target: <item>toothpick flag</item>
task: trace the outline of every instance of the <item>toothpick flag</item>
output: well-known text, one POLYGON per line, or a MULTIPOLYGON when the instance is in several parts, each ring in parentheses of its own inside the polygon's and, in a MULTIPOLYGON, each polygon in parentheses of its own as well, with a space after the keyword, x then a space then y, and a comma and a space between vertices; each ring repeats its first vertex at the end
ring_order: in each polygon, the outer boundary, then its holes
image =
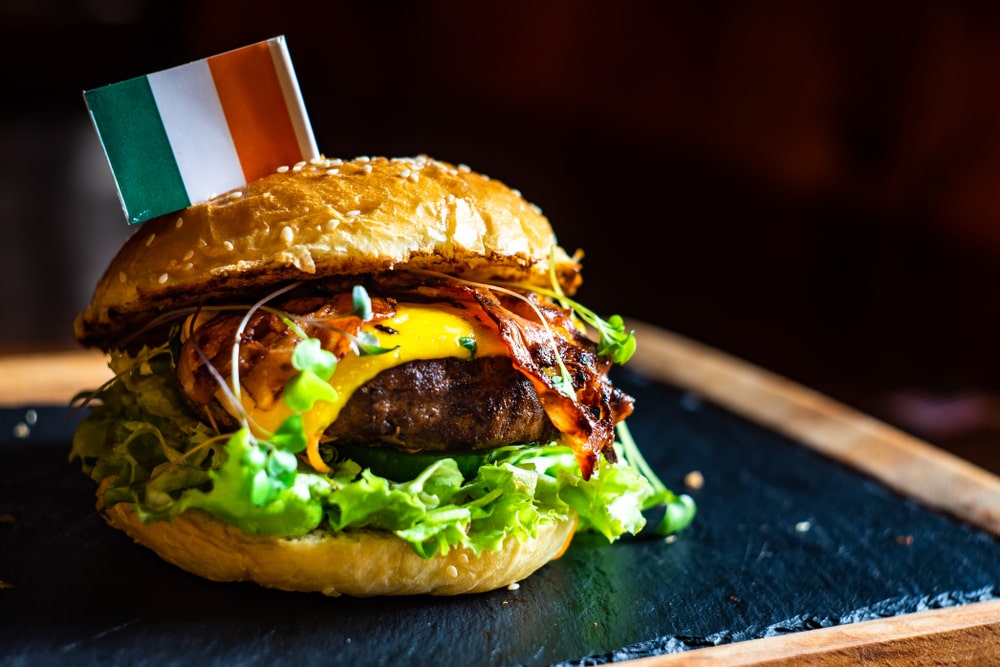
POLYGON ((269 174, 282 165, 292 165, 319 155, 283 36, 187 64, 84 92, 84 98, 112 170, 127 219, 132 224, 181 209, 269 174))

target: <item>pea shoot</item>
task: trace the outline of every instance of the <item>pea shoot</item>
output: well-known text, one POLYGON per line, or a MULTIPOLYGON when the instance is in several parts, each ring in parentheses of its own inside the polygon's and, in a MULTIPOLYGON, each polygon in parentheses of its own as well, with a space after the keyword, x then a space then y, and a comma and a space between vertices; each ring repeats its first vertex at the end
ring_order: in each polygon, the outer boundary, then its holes
POLYGON ((635 331, 626 332, 623 319, 619 314, 612 315, 606 320, 590 309, 565 295, 556 276, 555 265, 555 246, 550 249, 549 274, 552 289, 548 290, 532 286, 525 286, 525 288, 550 297, 555 300, 564 308, 570 309, 583 321, 594 328, 599 334, 598 351, 600 355, 610 357, 615 364, 623 365, 630 360, 636 349, 635 331))
POLYGON ((647 510, 662 506, 664 510, 663 518, 654 530, 657 535, 665 536, 678 532, 689 525, 694 519, 697 509, 694 501, 689 495, 676 495, 666 487, 643 457, 625 422, 621 421, 616 427, 619 440, 622 446, 622 454, 626 462, 637 469, 649 482, 655 493, 646 500, 642 509, 647 510))
POLYGON ((626 331, 624 320, 621 316, 616 314, 604 319, 592 310, 563 294, 556 283, 556 289, 548 289, 527 285, 521 287, 549 297, 556 301, 564 308, 572 310, 578 317, 597 331, 600 337, 598 344, 598 354, 610 357, 615 364, 623 365, 630 360, 636 349, 635 331, 626 331))

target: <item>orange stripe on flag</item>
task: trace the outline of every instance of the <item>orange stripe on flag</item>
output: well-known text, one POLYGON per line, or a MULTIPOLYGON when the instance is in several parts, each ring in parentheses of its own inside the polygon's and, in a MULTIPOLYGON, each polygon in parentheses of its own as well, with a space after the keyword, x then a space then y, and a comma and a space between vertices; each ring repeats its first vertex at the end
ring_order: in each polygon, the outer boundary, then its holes
POLYGON ((283 164, 291 165, 303 159, 284 95, 267 42, 253 45, 208 58, 208 63, 246 180, 250 182, 267 175, 283 164))

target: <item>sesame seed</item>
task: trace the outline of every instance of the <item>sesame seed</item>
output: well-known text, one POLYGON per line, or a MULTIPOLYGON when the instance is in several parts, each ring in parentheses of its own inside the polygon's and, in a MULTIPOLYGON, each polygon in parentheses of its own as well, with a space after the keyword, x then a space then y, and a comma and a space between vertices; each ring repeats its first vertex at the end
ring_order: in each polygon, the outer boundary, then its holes
POLYGON ((343 164, 343 160, 339 158, 337 158, 330 160, 329 163, 332 166, 340 166, 343 164))
POLYGON ((512 192, 518 197, 522 197, 522 193, 517 189, 512 189, 512 192))
POLYGON ((331 168, 326 171, 326 174, 331 176, 339 174, 339 169, 335 168, 331 168))
POLYGON ((180 229, 183 225, 183 218, 178 217, 175 223, 175 228, 180 229))
POLYGON ((364 173, 369 175, 372 171, 372 167, 370 164, 366 164, 363 168, 364 173))
POLYGON ((158 281, 161 285, 162 284, 166 283, 169 277, 167 273, 164 273, 159 276, 158 281))
POLYGON ((447 203, 452 204, 455 202, 456 198, 454 194, 450 193, 449 193, 446 198, 447 203))
POLYGON ((284 226, 281 232, 281 237, 283 241, 287 244, 291 243, 294 237, 294 231, 288 226, 284 226))
POLYGON ((361 211, 356 209, 354 210, 348 211, 345 215, 352 218, 357 217, 361 215, 361 211))
POLYGON ((223 244, 224 248, 228 251, 232 251, 234 248, 234 246, 232 242, 227 240, 223 244))
POLYGON ((238 199, 242 197, 244 192, 240 191, 233 191, 228 195, 228 199, 238 199))
POLYGON ((146 247, 150 247, 156 236, 156 234, 152 233, 149 237, 145 243, 146 247))
POLYGON ((800 521, 795 524, 795 528, 796 532, 808 532, 811 527, 811 523, 808 521, 800 521))
POLYGON ((542 211, 541 207, 540 207, 535 204, 530 204, 531 209, 538 215, 542 215, 542 211))
POLYGON ((332 231, 336 229, 339 225, 339 220, 335 219, 329 219, 326 224, 328 231, 332 231))
POLYGON ((419 180, 419 176, 418 174, 414 172, 409 175, 408 180, 416 184, 419 180))
POLYGON ((292 171, 295 172, 300 172, 305 165, 304 161, 296 164, 292 167, 292 171))
POLYGON ((512 591, 518 590, 520 588, 520 584, 517 582, 512 582, 507 588, 512 591))
POLYGON ((189 270, 193 268, 193 265, 190 261, 183 266, 184 271, 185 270, 189 270))
POLYGON ((356 161, 364 163, 366 163, 370 161, 370 157, 368 156, 357 156, 356 161))
POLYGON ((288 171, 289 171, 289 167, 286 165, 282 165, 277 168, 277 173, 284 173, 288 171))
POLYGON ((405 169, 398 175, 402 178, 407 178, 410 176, 411 172, 409 169, 405 169))
POLYGON ((194 255, 194 251, 192 250, 188 250, 185 254, 183 258, 184 262, 190 260, 193 256, 194 255))
POLYGON ((468 165, 464 164, 459 164, 458 166, 458 170, 463 173, 467 173, 471 172, 471 168, 468 165))
POLYGON ((453 565, 449 565, 446 569, 447 575, 452 578, 457 578, 458 574, 457 568, 453 565))
POLYGON ((125 272, 120 272, 118 277, 120 282, 124 284, 125 283, 126 283, 128 279, 127 276, 125 272))
POLYGON ((311 158, 309 162, 314 165, 322 164, 325 162, 324 158, 317 156, 318 157, 311 158))

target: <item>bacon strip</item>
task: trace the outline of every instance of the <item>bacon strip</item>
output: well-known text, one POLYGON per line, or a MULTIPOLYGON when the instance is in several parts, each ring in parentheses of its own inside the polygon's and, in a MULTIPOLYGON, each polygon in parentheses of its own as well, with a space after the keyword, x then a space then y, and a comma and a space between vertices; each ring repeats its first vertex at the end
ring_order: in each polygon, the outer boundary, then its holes
MULTIPOLYGON (((543 304, 534 293, 526 295, 534 307, 520 299, 504 295, 499 296, 487 287, 442 280, 437 285, 442 293, 474 302, 487 317, 480 322, 497 330, 510 352, 514 367, 531 381, 549 418, 562 434, 564 441, 574 448, 583 479, 589 479, 598 465, 599 455, 615 463, 614 426, 633 412, 633 399, 611 385, 607 375, 612 362, 596 354, 596 345, 574 326, 569 311, 543 304), (559 357, 570 374, 575 395, 568 396, 560 391, 554 379, 560 376, 559 357), (540 313, 546 323, 537 321, 540 313)), ((434 287, 426 286, 418 290, 422 294, 434 293, 434 287)))
MULTIPOLYGON (((497 332, 509 351, 514 367, 531 382, 550 421, 561 432, 563 442, 573 448, 584 480, 591 478, 601 456, 614 463, 616 457, 613 447, 615 425, 632 413, 633 398, 612 386, 608 377, 611 361, 596 354, 596 345, 574 326, 571 312, 546 303, 532 292, 524 296, 529 302, 480 286, 443 277, 414 286, 412 277, 396 276, 392 280, 373 281, 371 288, 383 296, 372 299, 376 320, 393 316, 396 307, 389 294, 402 300, 447 301, 465 308, 469 316, 497 332), (560 359, 568 372, 574 395, 564 395, 555 382, 561 376, 560 359)), ((296 371, 291 364, 291 355, 300 337, 273 312, 259 311, 252 317, 242 335, 239 359, 241 384, 263 409, 276 399, 296 371)), ((209 405, 218 387, 196 350, 196 346, 224 376, 229 373, 230 349, 241 315, 222 314, 193 333, 192 337, 183 347, 176 371, 183 389, 194 402, 209 405)), ((340 332, 357 335, 362 323, 352 312, 350 294, 299 298, 280 304, 283 311, 293 314, 306 335, 321 339, 322 346, 342 358, 350 350, 351 340, 340 332)))
MULTIPOLYGON (((288 327, 277 313, 263 309, 255 312, 242 332, 238 359, 240 383, 262 410, 270 407, 288 382, 298 371, 292 366, 291 357, 300 338, 294 329, 288 327)), ((218 389, 217 381, 205 366, 197 348, 225 378, 231 371, 231 351, 236 332, 243 315, 224 311, 196 330, 182 348, 177 364, 177 376, 183 390, 193 402, 204 405, 210 404, 218 389)), ((352 301, 350 293, 329 297, 313 297, 294 299, 280 304, 281 311, 295 316, 296 323, 307 336, 319 339, 323 348, 332 352, 341 360, 350 350, 351 340, 346 334, 357 335, 362 325, 361 319, 351 314, 352 301)), ((372 299, 374 320, 386 319, 395 313, 395 306, 383 299, 372 299)))

